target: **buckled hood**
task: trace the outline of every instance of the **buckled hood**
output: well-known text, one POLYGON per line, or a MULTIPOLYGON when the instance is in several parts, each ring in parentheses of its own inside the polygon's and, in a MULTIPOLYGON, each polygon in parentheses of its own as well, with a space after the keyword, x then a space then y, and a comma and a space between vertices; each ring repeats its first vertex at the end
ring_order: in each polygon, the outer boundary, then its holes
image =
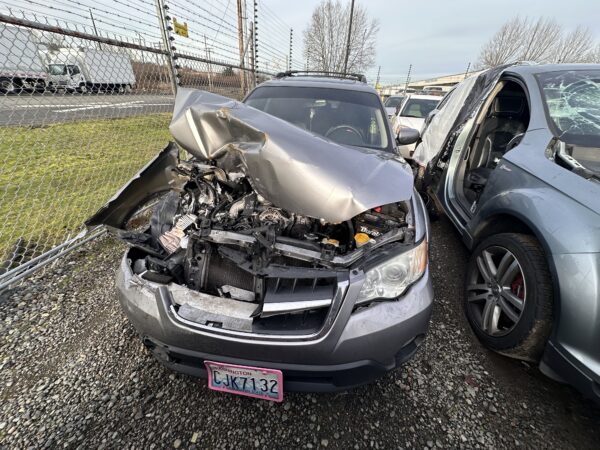
POLYGON ((347 220, 371 208, 410 199, 413 188, 412 173, 404 161, 393 154, 381 151, 341 145, 311 133, 278 118, 228 98, 198 90, 180 89, 177 95, 170 131, 179 145, 200 160, 213 163, 225 170, 241 170, 248 178, 257 192, 275 205, 286 210, 335 223, 347 220))

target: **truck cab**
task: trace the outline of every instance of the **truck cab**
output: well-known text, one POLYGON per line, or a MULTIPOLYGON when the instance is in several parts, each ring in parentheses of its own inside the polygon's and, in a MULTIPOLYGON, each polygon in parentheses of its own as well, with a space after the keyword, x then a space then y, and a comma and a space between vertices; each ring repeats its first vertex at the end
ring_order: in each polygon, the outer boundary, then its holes
POLYGON ((86 80, 77 64, 61 64, 57 63, 55 64, 50 64, 48 67, 49 80, 54 89, 63 89, 69 92, 79 91, 80 92, 87 92, 86 80))
POLYGON ((52 58, 49 62, 48 71, 52 88, 72 92, 76 91, 83 93, 93 92, 122 93, 130 92, 135 84, 135 76, 130 58, 127 54, 109 50, 88 48, 78 50, 65 48, 53 53, 52 58))

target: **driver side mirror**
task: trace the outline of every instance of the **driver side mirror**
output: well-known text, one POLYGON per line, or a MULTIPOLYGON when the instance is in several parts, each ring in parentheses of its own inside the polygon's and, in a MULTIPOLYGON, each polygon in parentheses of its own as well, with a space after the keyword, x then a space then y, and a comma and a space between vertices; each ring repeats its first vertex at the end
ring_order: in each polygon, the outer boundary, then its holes
POLYGON ((397 137, 396 136, 396 141, 397 145, 409 145, 415 143, 420 137, 419 131, 413 128, 405 127, 401 127, 397 137))

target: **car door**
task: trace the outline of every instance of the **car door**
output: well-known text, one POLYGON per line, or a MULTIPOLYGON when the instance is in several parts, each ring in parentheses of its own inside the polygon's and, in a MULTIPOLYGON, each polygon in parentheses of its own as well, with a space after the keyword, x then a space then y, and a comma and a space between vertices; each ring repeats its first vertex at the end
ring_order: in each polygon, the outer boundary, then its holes
POLYGON ((446 104, 441 104, 438 113, 434 115, 429 124, 424 131, 421 142, 415 151, 414 158, 421 168, 418 173, 421 180, 417 180, 417 186, 428 194, 456 225, 459 231, 463 234, 468 217, 456 208, 455 192, 452 188, 459 167, 458 163, 470 140, 477 115, 497 84, 500 77, 507 66, 496 67, 466 79, 457 86, 446 104))

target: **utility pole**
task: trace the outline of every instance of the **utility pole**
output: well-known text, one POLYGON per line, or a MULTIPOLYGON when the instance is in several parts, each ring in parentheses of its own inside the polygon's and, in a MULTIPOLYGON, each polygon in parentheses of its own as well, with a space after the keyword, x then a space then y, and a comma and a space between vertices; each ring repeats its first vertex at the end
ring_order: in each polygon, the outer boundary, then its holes
MULTIPOLYGON (((134 32, 138 35, 138 41, 140 46, 144 45, 145 47, 145 39, 143 45, 142 42, 142 38, 141 34, 137 31, 134 32)), ((141 59, 142 63, 145 63, 144 57, 144 53, 145 52, 141 51, 141 59)))
POLYGON ((164 0, 155 0, 156 8, 164 47, 167 52, 167 58, 171 76, 171 81, 172 89, 174 96, 177 92, 178 82, 178 76, 174 54, 175 48, 172 44, 173 38, 170 33, 171 28, 167 24, 167 20, 170 20, 170 17, 166 16, 166 12, 169 8, 164 4, 164 0))
POLYGON ((89 7, 89 11, 91 20, 93 26, 94 32, 96 36, 99 36, 98 32, 94 18, 91 7, 90 9, 89 7))
POLYGON ((376 80, 375 85, 375 89, 378 89, 378 87, 380 79, 380 75, 381 65, 379 65, 376 80))
POLYGON ((288 68, 288 70, 292 70, 292 64, 293 44, 293 28, 291 28, 290 31, 289 51, 288 68))
POLYGON ((251 44, 250 59, 251 68, 254 75, 254 88, 256 85, 257 74, 256 71, 255 50, 254 45, 255 47, 254 30, 254 22, 250 22, 250 35, 249 39, 251 44))
POLYGON ((208 76, 209 90, 213 91, 212 90, 212 81, 211 74, 212 72, 210 52, 212 50, 208 48, 207 44, 206 35, 204 35, 205 53, 207 61, 208 72, 208 76))
POLYGON ((408 88, 408 86, 410 79, 412 67, 412 64, 409 65, 409 69, 408 71, 405 85, 404 92, 406 92, 408 88))
POLYGON ((353 17, 354 4, 354 0, 351 0, 351 6, 349 22, 348 34, 347 39, 346 52, 344 62, 344 74, 346 74, 347 70, 350 47, 352 29, 353 17))
POLYGON ((465 71, 464 79, 466 79, 468 75, 470 69, 471 63, 470 61, 467 66, 466 73, 465 71))
POLYGON ((243 97, 246 92, 245 80, 244 59, 244 40, 243 19, 243 15, 242 0, 237 0, 238 30, 238 43, 240 58, 240 82, 241 96, 243 97))
MULTIPOLYGON (((93 26, 94 32, 96 36, 100 36, 99 35, 94 18, 91 7, 89 10, 91 21, 93 26)), ((98 48, 100 49, 102 48, 100 43, 97 43, 98 48)))

